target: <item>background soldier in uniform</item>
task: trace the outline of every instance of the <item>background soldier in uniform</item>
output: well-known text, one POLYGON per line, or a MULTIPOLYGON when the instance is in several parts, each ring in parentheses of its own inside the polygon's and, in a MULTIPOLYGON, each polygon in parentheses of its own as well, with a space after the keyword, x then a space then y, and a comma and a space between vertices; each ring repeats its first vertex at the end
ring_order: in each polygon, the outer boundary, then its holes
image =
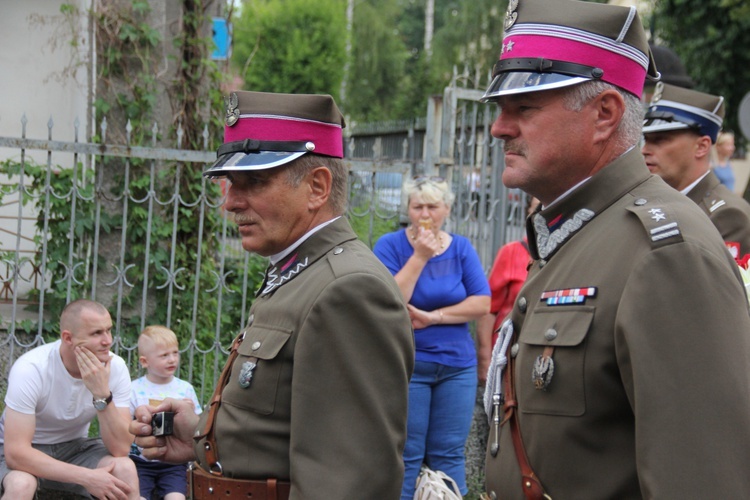
POLYGON ((724 98, 692 90, 659 83, 645 117, 643 132, 645 141, 642 151, 649 170, 663 179, 671 186, 689 197, 707 214, 722 236, 733 257, 737 258, 750 253, 750 204, 722 184, 710 167, 711 145, 715 144, 724 116, 724 98))
POLYGON ((250 311, 248 324, 238 338, 214 396, 199 422, 189 405, 171 399, 157 408, 139 407, 132 428, 147 457, 176 462, 196 459, 197 467, 192 474, 192 493, 197 498, 206 498, 210 491, 231 490, 242 495, 302 499, 398 498, 403 476, 402 451, 405 439, 408 382, 414 364, 414 342, 408 313, 394 278, 355 234, 344 217, 348 173, 343 163, 342 117, 331 96, 237 92, 229 98, 224 143, 217 161, 204 175, 225 178, 230 182, 225 207, 237 223, 244 249, 270 257, 271 265, 250 311), (175 435, 166 438, 149 436, 152 411, 175 410, 175 435))
POLYGON ((500 336, 494 352, 485 404, 492 416, 486 462, 486 487, 489 498, 542 498, 544 492, 555 499, 654 498, 743 498, 750 489, 750 479, 744 470, 750 461, 750 317, 737 266, 710 221, 693 202, 650 174, 638 149, 644 112, 639 100, 646 75, 658 76, 635 8, 565 0, 510 1, 501 56, 484 99, 498 104, 501 112, 492 127, 492 136, 504 140, 505 160, 503 183, 539 198, 543 206, 526 221, 534 263, 500 336), (501 367, 506 351, 508 367, 501 378, 501 367))

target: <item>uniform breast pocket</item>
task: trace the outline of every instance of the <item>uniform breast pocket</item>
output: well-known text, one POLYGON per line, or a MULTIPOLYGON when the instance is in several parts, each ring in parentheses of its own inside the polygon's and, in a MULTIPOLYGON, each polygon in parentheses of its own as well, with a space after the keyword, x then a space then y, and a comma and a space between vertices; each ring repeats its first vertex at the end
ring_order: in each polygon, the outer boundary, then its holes
POLYGON ((524 413, 572 416, 582 416, 586 408, 586 401, 584 373, 586 353, 586 344, 585 340, 594 316, 594 307, 579 306, 581 307, 539 309, 533 312, 523 325, 521 334, 516 376, 516 388, 520 407, 524 413), (549 373, 550 366, 544 357, 552 357, 552 372, 549 373))
POLYGON ((230 378, 222 394, 222 403, 231 405, 265 415, 271 415, 274 411, 279 391, 280 375, 285 364, 283 349, 291 335, 291 331, 271 327, 257 326, 253 325, 246 330, 244 339, 238 349, 238 355, 233 365, 230 378))

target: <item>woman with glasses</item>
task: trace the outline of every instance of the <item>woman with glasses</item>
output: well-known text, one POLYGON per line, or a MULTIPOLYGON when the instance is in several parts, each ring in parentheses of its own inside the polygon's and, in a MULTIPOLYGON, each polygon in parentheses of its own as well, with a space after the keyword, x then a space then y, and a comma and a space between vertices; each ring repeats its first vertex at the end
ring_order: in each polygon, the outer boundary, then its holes
POLYGON ((401 500, 413 499, 416 481, 422 464, 445 473, 455 480, 463 494, 467 493, 464 449, 471 425, 477 382, 475 345, 469 330, 468 322, 487 314, 490 306, 490 290, 477 253, 467 238, 446 232, 442 228, 449 215, 454 196, 445 180, 437 177, 419 177, 405 181, 402 191, 406 204, 409 224, 406 228, 382 236, 375 245, 374 252, 392 273, 406 301, 414 330, 416 349, 416 363, 410 383, 407 436, 404 452, 405 475, 401 500))

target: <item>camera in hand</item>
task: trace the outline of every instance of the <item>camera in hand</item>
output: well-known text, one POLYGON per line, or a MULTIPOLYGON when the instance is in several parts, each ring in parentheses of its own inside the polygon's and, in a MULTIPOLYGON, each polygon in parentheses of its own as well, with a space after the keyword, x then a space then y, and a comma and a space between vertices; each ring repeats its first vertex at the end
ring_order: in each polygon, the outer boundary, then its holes
POLYGON ((165 412, 160 412, 153 415, 151 423, 152 427, 152 435, 157 437, 162 436, 167 436, 173 434, 174 416, 174 412, 170 412, 164 411, 165 412))

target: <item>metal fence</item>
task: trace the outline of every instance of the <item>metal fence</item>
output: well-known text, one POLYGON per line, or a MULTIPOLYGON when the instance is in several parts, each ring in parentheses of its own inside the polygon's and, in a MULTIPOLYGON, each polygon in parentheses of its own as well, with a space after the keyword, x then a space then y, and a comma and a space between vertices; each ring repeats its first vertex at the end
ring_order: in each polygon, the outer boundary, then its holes
MULTIPOLYGON (((18 137, 0 137, 0 158, 6 158, 0 177, 0 389, 3 395, 10 366, 24 351, 57 337, 56 322, 63 303, 82 296, 107 304, 114 320, 114 351, 126 360, 133 376, 140 376, 135 338, 143 327, 156 321, 177 331, 182 359, 178 376, 193 383, 202 403, 210 397, 231 339, 244 323, 253 295, 253 285, 261 279, 266 260, 243 251, 234 229, 222 212, 222 186, 203 179, 197 192, 185 180, 198 178, 204 166, 215 158, 214 151, 191 151, 180 148, 182 133, 178 130, 175 148, 157 147, 157 126, 150 145, 106 143, 106 121, 98 126, 102 143, 79 142, 77 132, 72 140, 53 139, 54 123, 50 119, 47 139, 26 138, 26 124, 23 118, 18 137), (194 216, 192 227, 185 227, 186 213, 194 216)), ((457 196, 446 230, 470 237, 488 273, 499 245, 521 236, 523 196, 505 189, 500 182, 502 150, 489 133, 494 108, 476 103, 476 92, 452 87, 431 102, 427 121, 379 125, 353 132, 347 139, 347 160, 351 168, 349 218, 362 239, 372 247, 377 237, 402 223, 401 185, 405 177, 420 173, 438 173, 449 180, 457 196)), ((209 144, 207 129, 203 141, 209 144)))

